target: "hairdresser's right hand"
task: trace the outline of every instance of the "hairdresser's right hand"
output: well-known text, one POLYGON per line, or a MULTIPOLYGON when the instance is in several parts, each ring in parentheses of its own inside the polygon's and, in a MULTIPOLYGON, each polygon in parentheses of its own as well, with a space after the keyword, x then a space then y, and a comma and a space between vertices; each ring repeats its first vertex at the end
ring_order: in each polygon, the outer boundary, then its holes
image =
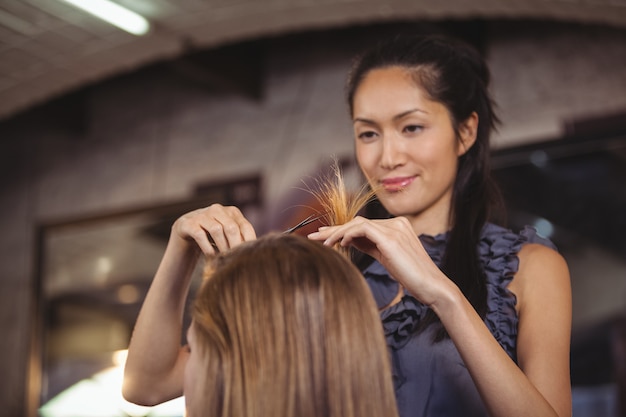
POLYGON ((178 238, 188 243, 195 243, 205 255, 212 255, 236 246, 245 241, 256 240, 256 233, 250 222, 246 219, 238 208, 233 206, 223 206, 219 204, 213 204, 207 207, 198 209, 185 214, 176 220, 172 227, 171 239, 178 238))

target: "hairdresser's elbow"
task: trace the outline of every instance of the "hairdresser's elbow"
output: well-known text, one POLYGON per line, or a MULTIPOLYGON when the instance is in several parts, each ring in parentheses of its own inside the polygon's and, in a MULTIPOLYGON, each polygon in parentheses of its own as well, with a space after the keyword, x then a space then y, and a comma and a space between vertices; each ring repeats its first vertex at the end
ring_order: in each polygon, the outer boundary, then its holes
POLYGON ((182 384, 167 384, 167 378, 153 375, 148 377, 143 375, 135 376, 127 371, 124 376, 122 387, 122 395, 125 400, 141 406, 154 406, 179 397, 182 395, 182 384))
POLYGON ((128 378, 125 377, 122 386, 122 394, 123 398, 127 401, 135 404, 144 406, 148 406, 147 402, 144 396, 138 391, 134 385, 130 383, 128 378))
POLYGON ((134 404, 142 406, 153 406, 160 403, 158 396, 146 389, 145 385, 137 383, 133 378, 125 376, 122 385, 122 395, 125 400, 134 404))

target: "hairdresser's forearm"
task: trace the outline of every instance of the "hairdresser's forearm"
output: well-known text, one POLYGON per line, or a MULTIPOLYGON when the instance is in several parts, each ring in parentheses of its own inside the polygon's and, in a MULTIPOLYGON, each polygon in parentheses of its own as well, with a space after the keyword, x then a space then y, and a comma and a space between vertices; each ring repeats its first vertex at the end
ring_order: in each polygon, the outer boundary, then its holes
POLYGON ((143 304, 135 326, 129 347, 128 357, 125 369, 123 392, 126 399, 133 402, 148 405, 162 402, 182 394, 182 377, 186 355, 181 349, 180 343, 183 313, 192 273, 198 260, 199 252, 192 243, 174 236, 170 240, 162 260, 143 304))
POLYGON ((457 287, 453 287, 447 295, 431 306, 438 315, 458 350, 474 381, 492 417, 505 417, 528 416, 541 417, 545 416, 556 417, 558 414, 522 371, 510 358, 491 334, 483 321, 457 287))

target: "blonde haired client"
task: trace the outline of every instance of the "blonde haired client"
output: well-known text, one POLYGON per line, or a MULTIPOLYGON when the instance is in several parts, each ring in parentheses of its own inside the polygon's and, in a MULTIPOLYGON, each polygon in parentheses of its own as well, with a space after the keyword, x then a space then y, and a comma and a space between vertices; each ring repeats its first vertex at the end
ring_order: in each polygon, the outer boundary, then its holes
MULTIPOLYGON (((152 369, 134 369, 147 379, 133 379, 133 369, 127 369, 125 395, 138 402, 148 402, 132 393, 143 384, 163 389, 173 388, 168 397, 179 395, 183 385, 188 417, 211 416, 295 416, 304 417, 331 416, 390 417, 397 416, 388 353, 377 309, 368 287, 360 272, 338 252, 300 236, 273 234, 244 244, 210 259, 210 271, 196 296, 191 313, 192 323, 188 331, 189 348, 176 346, 180 337, 164 341, 175 354, 152 369), (158 374, 159 370, 168 369, 163 364, 173 364, 174 372, 158 374)), ((143 344, 147 339, 142 339, 144 309, 131 344, 131 355, 143 355, 154 350, 143 344)), ((155 290, 145 304, 148 313, 155 290)), ((154 398, 160 398, 163 392, 154 392, 154 398)), ((129 366, 142 362, 133 361, 131 356, 129 366)))

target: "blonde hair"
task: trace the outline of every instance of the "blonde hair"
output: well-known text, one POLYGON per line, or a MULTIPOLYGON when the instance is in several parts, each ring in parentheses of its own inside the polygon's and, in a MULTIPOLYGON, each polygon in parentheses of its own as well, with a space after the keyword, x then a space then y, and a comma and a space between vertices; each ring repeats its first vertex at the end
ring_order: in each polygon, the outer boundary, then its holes
POLYGON ((192 310, 193 328, 202 363, 188 410, 190 417, 205 415, 221 417, 396 417, 397 413, 388 352, 378 311, 370 291, 360 272, 347 260, 334 250, 300 236, 284 234, 271 234, 239 246, 213 259, 212 275, 204 281, 195 299, 192 310))
MULTIPOLYGON (((365 183, 357 189, 351 190, 347 187, 338 161, 336 159, 331 166, 331 173, 316 180, 317 188, 309 190, 321 206, 324 214, 323 217, 328 226, 342 225, 348 222, 358 215, 361 210, 376 196, 377 189, 373 189, 369 184, 365 183)), ((346 256, 350 256, 350 247, 343 247, 337 244, 333 248, 346 256)))

